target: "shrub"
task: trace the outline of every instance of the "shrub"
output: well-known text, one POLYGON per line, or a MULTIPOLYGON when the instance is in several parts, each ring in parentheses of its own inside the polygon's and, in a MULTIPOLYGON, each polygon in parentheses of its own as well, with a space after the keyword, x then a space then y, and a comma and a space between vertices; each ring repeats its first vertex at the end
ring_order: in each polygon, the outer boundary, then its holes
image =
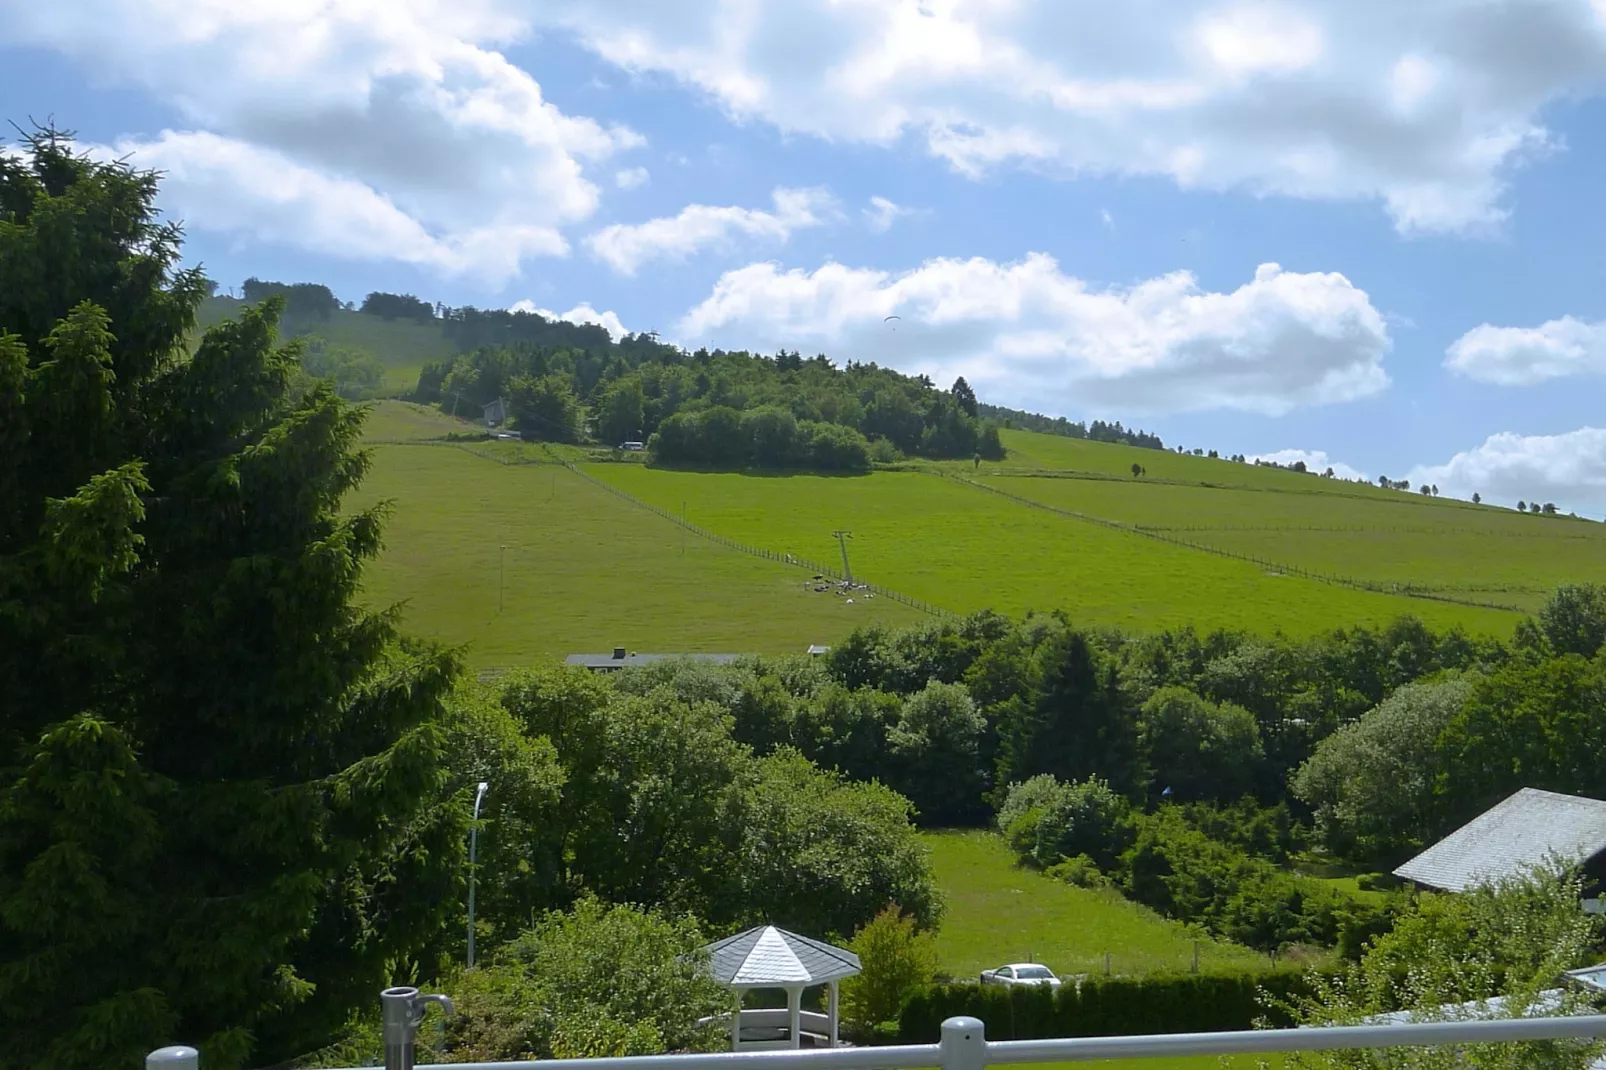
POLYGON ((1100 865, 1111 866, 1130 835, 1126 825, 1127 803, 1102 780, 1094 776, 1085 782, 1062 784, 1051 775, 1042 774, 1008 788, 997 818, 998 827, 1021 860, 1045 869, 1068 857, 1084 854, 1100 865))
POLYGON ((932 983, 939 970, 934 934, 919 930, 913 918, 903 914, 896 904, 890 904, 858 931, 849 946, 860 959, 863 972, 844 981, 841 991, 842 1019, 854 1036, 868 1036, 881 1024, 897 1018, 906 1000, 916 992, 932 983))
POLYGON ((1096 863, 1085 854, 1079 854, 1071 858, 1068 858, 1047 868, 1044 873, 1051 878, 1062 881, 1077 887, 1093 889, 1109 887, 1111 882, 1100 870, 1096 863))

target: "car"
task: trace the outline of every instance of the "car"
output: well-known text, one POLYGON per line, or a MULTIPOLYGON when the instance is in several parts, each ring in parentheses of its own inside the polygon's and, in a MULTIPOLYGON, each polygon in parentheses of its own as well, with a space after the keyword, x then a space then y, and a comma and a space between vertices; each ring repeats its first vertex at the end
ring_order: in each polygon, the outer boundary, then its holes
POLYGON ((1002 966, 996 969, 981 971, 979 983, 1016 986, 1047 986, 1055 989, 1063 983, 1048 967, 1035 963, 1017 963, 1002 966))

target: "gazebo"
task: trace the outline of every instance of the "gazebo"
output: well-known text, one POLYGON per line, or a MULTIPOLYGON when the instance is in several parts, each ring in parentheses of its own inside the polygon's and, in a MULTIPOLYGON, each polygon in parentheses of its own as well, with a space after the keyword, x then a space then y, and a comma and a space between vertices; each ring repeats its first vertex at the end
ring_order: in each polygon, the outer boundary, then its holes
POLYGON ((860 959, 850 951, 771 926, 758 926, 707 946, 714 978, 737 995, 737 1010, 731 1019, 732 1050, 799 1049, 804 1035, 808 1035, 815 1046, 838 1046, 838 982, 861 972, 860 959), (740 1009, 741 997, 750 989, 784 989, 787 995, 787 1009, 740 1009), (827 985, 827 1014, 801 1011, 801 999, 805 988, 827 985))

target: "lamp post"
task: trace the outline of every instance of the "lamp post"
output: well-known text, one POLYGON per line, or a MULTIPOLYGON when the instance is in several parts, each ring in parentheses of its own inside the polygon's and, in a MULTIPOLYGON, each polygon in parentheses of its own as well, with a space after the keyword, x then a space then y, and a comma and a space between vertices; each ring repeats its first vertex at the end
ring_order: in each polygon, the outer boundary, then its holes
POLYGON ((477 835, 480 812, 483 799, 488 789, 488 782, 479 782, 475 799, 470 835, 467 945, 467 967, 474 967, 475 951, 475 901, 477 853, 477 835))

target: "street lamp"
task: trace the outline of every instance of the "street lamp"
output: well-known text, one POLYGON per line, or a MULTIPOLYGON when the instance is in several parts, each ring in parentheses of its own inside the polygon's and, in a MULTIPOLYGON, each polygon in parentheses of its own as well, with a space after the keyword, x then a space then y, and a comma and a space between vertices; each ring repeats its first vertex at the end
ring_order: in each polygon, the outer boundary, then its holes
POLYGON ((479 782, 475 798, 470 836, 467 945, 467 967, 474 967, 475 951, 475 902, 478 824, 482 802, 489 786, 487 782, 479 782))

